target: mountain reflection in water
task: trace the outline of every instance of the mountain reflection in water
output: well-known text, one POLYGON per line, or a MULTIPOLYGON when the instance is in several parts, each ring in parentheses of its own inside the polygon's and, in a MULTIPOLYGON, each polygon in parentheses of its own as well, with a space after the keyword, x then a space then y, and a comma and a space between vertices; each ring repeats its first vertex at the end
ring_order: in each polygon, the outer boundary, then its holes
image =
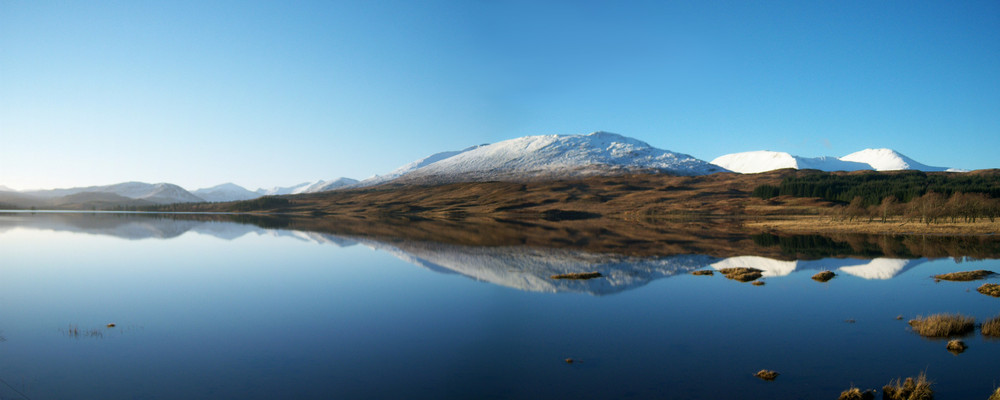
MULTIPOLYGON (((403 260, 436 272, 459 274, 476 280, 526 291, 547 292, 575 292, 599 295, 616 293, 640 287, 654 280, 709 267, 715 269, 746 267, 761 269, 765 278, 781 277, 802 270, 831 270, 866 279, 890 279, 934 257, 971 255, 980 258, 997 258, 998 240, 994 237, 831 236, 803 236, 747 235, 742 239, 733 239, 731 234, 718 235, 722 252, 714 251, 712 239, 705 241, 703 254, 629 254, 629 243, 623 243, 618 251, 597 252, 571 243, 558 247, 508 244, 512 238, 464 238, 484 245, 470 245, 452 240, 437 242, 405 230, 386 230, 385 224, 368 221, 325 221, 320 218, 257 218, 240 215, 147 214, 124 213, 0 213, 0 233, 16 228, 95 234, 130 240, 175 238, 190 232, 231 241, 249 234, 285 237, 342 247, 358 244, 391 254, 403 260), (598 271, 603 278, 585 280, 552 279, 551 275, 598 271), (731 243, 742 243, 735 251, 731 243)), ((419 232, 434 232, 436 225, 430 225, 419 232)), ((491 230, 478 227, 476 231, 488 236, 491 230)), ((462 237, 451 234, 441 235, 446 238, 462 237)), ((550 243, 563 243, 555 238, 550 243)))

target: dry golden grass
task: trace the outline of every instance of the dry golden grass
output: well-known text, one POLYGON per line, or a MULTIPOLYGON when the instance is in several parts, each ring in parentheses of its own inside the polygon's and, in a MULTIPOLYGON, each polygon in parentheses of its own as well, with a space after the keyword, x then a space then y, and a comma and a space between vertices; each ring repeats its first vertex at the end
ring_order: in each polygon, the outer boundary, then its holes
POLYGON ((983 270, 977 270, 973 271, 967 271, 957 272, 935 275, 934 278, 936 279, 952 281, 970 281, 983 279, 995 274, 993 271, 983 270))
POLYGON ((791 215, 793 216, 764 218, 746 222, 745 226, 751 230, 778 231, 786 233, 812 234, 819 233, 858 233, 881 234, 901 234, 914 233, 958 235, 983 234, 996 233, 1000 232, 1000 219, 993 222, 986 220, 980 220, 976 222, 948 222, 928 224, 898 219, 889 221, 885 223, 877 222, 835 220, 827 216, 813 215, 791 215))
POLYGON ((995 297, 1000 297, 1000 284, 994 284, 986 283, 979 287, 977 291, 983 294, 995 297))
POLYGON ((909 324, 916 333, 926 337, 947 337, 955 335, 962 335, 973 331, 975 327, 975 322, 974 318, 964 316, 960 314, 951 314, 944 313, 931 315, 925 318, 919 316, 915 319, 909 321, 909 324))
POLYGON ((726 278, 743 282, 749 282, 757 279, 762 276, 762 269, 738 267, 736 268, 728 268, 720 269, 719 272, 723 274, 726 278))
POLYGON ((949 341, 946 346, 946 349, 956 355, 961 353, 965 351, 968 347, 963 341, 956 339, 949 341))
POLYGON ((909 376, 902 382, 898 379, 883 387, 883 399, 890 400, 929 400, 933 399, 933 391, 931 387, 931 382, 927 380, 926 375, 922 373, 915 379, 909 376))
POLYGON ((751 284, 755 286, 764 286, 766 282, 758 280, 757 281, 753 281, 751 284))
POLYGON ((989 400, 1000 400, 1000 387, 998 387, 988 399, 989 400))
POLYGON ((851 387, 851 388, 842 392, 838 398, 838 400, 874 400, 875 398, 874 392, 871 390, 867 390, 863 392, 860 389, 855 387, 851 387))
POLYGON ((988 320, 982 324, 981 329, 981 333, 985 336, 996 337, 1000 337, 1000 315, 988 320))
POLYGON ((697 270, 690 273, 693 275, 704 276, 713 276, 715 273, 711 270, 697 270))
POLYGON ((834 278, 837 275, 833 272, 828 270, 824 271, 822 271, 812 276, 812 279, 821 282, 826 282, 834 278))
POLYGON ((775 371, 771 370, 766 370, 762 369, 753 375, 759 378, 766 381, 772 381, 776 379, 779 374, 775 371))
POLYGON ((585 280, 597 278, 604 276, 598 272, 584 272, 582 273, 572 273, 553 275, 549 277, 552 279, 562 279, 585 280))

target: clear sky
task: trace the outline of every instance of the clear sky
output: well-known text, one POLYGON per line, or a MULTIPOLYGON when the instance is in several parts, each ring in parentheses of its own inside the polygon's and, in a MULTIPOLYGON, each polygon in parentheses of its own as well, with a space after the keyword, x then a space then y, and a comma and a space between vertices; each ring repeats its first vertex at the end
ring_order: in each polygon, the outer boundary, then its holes
POLYGON ((109 184, 124 181, 169 182, 193 189, 230 181, 251 189, 345 176, 361 179, 431 154, 528 135, 585 133, 604 130, 631 136, 659 147, 709 160, 726 153, 766 149, 806 156, 840 156, 869 147, 891 147, 925 164, 971 169, 1000 167, 1000 2, 842 1, 633 1, 321 1, 315 2, 189 1, 0 1, 0 184, 17 189, 109 184))

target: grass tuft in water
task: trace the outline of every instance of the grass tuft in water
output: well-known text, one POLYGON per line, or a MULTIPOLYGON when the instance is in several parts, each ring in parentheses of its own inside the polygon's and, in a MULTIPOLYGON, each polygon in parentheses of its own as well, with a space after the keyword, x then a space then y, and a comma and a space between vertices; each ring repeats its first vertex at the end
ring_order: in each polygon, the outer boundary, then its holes
POLYGON ((934 278, 936 279, 952 281, 970 281, 983 279, 995 274, 993 271, 983 270, 978 270, 974 271, 967 271, 957 272, 935 275, 934 278))
POLYGON ((912 377, 908 377, 901 383, 899 379, 894 380, 887 385, 883 387, 883 399, 890 400, 933 400, 933 391, 931 387, 931 382, 927 380, 926 375, 922 373, 915 379, 912 377))
POLYGON ((817 281, 820 282, 826 282, 834 278, 836 275, 834 272, 827 270, 818 273, 813 276, 812 275, 812 279, 817 281))
POLYGON ((960 314, 951 314, 943 313, 929 316, 925 318, 919 316, 915 319, 909 321, 909 324, 916 333, 926 337, 946 337, 966 334, 974 330, 975 326, 975 322, 974 318, 964 316, 960 314))
POLYGON ((1000 284, 994 284, 986 283, 979 287, 977 291, 983 294, 995 297, 1000 297, 1000 284))
POLYGON ((757 279, 762 276, 762 269, 738 267, 736 268, 728 268, 720 269, 719 272, 723 274, 726 278, 743 282, 749 282, 757 279))
POLYGON ((1000 387, 998 387, 988 399, 989 400, 1000 400, 1000 387))
POLYGON ((946 349, 950 352, 957 355, 965 351, 968 347, 963 341, 956 339, 947 342, 946 349))
POLYGON ((690 273, 693 275, 706 276, 713 276, 715 273, 711 270, 697 270, 690 273))
POLYGON ((762 369, 753 375, 759 378, 766 381, 772 381, 776 379, 779 374, 775 371, 762 369))
POLYGON ((858 388, 852 386, 851 388, 842 392, 838 398, 838 400, 875 400, 875 395, 873 390, 867 390, 863 392, 858 388))
POLYGON ((981 327, 981 331, 984 336, 996 337, 1000 337, 1000 315, 995 317, 984 322, 981 327))

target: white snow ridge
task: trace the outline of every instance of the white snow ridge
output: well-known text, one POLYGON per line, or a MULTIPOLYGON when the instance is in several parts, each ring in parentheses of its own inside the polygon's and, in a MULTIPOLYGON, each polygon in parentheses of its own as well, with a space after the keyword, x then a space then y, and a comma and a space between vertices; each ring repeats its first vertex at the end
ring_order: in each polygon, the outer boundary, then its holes
POLYGON ((712 164, 740 173, 759 173, 783 168, 806 169, 815 169, 825 171, 846 171, 869 170, 883 171, 898 170, 916 170, 928 172, 938 171, 961 172, 962 170, 950 168, 928 166, 915 161, 891 149, 867 149, 838 158, 827 156, 811 158, 792 155, 784 152, 764 151, 753 151, 729 154, 721 156, 713 160, 712 164))
POLYGON ((903 170, 917 170, 929 172, 934 171, 959 171, 951 168, 928 166, 913 160, 891 149, 883 148, 879 149, 867 149, 860 151, 841 157, 841 160, 850 161, 869 164, 874 169, 878 171, 903 170))
POLYGON ((795 156, 785 152, 763 151, 751 151, 724 155, 712 160, 711 163, 736 172, 745 173, 757 173, 786 168, 803 169, 815 169, 825 171, 847 171, 873 169, 868 163, 846 161, 832 157, 822 157, 810 158, 795 156))
MULTIPOLYGON (((680 175, 703 175, 726 170, 688 155, 655 148, 644 142, 616 134, 605 132, 595 132, 587 135, 556 135, 528 136, 486 145, 477 146, 452 153, 440 153, 402 167, 387 176, 398 175, 395 179, 406 180, 426 180, 436 182, 445 182, 574 177, 602 174, 647 171, 665 172, 680 175)), ((359 183, 363 186, 385 182, 392 178, 374 177, 359 183)))

